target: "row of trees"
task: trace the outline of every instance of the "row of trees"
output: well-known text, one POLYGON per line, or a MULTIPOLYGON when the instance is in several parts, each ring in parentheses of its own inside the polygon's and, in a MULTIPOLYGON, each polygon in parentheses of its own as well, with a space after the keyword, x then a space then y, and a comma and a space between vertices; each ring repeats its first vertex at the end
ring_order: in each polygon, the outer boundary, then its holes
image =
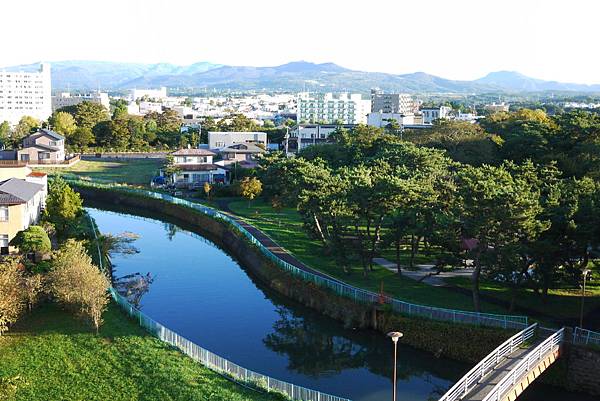
MULTIPOLYGON (((479 310, 479 283, 482 276, 500 280, 513 290, 528 285, 543 294, 560 281, 576 283, 582 270, 594 257, 600 241, 600 185, 589 175, 579 176, 562 172, 555 161, 499 160, 469 149, 480 146, 465 138, 475 137, 474 142, 483 141, 483 147, 499 146, 502 153, 502 140, 495 142, 491 133, 469 126, 459 133, 463 138, 442 150, 413 144, 383 130, 361 126, 351 132, 340 130, 332 136, 333 144, 309 147, 296 158, 286 158, 278 154, 267 156, 261 163, 260 178, 264 185, 264 193, 274 201, 297 207, 308 231, 321 241, 326 251, 334 256, 346 272, 353 264, 360 263, 366 276, 372 268, 372 258, 385 249, 394 248, 400 273, 400 249, 406 244, 410 250, 411 264, 420 247, 436 250, 438 269, 460 265, 466 260, 474 260, 473 293, 475 310, 479 310), (469 160, 456 161, 463 156, 469 160)), ((428 134, 433 139, 443 134, 439 131, 428 134)))

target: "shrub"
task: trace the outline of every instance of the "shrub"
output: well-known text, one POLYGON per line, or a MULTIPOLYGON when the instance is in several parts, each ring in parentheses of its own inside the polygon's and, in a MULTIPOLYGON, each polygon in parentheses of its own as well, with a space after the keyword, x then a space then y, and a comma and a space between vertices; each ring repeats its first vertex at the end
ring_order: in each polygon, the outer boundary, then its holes
POLYGON ((60 248, 53 263, 53 268, 49 274, 51 292, 57 301, 73 311, 84 319, 89 320, 97 331, 102 323, 102 314, 108 304, 108 289, 110 284, 108 278, 93 265, 90 257, 87 253, 83 242, 69 239, 60 248))
POLYGON ((51 251, 51 243, 47 233, 42 226, 33 225, 22 231, 18 232, 11 242, 11 245, 18 247, 20 251, 27 254, 32 253, 47 253, 51 251))
POLYGON ((26 301, 23 290, 23 283, 24 277, 22 268, 16 260, 11 259, 0 264, 0 335, 7 330, 9 326, 18 320, 26 305, 26 301))

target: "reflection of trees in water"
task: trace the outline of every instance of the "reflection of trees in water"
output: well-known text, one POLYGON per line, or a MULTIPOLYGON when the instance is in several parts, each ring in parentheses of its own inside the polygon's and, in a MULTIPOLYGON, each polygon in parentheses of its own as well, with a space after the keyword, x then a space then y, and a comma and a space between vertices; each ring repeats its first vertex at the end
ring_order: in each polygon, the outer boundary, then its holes
POLYGON ((118 293, 126 297, 129 302, 134 306, 139 309, 142 296, 148 292, 150 285, 154 280, 150 273, 143 275, 139 273, 135 273, 116 278, 114 281, 114 286, 118 293))
MULTIPOLYGON (((379 333, 371 332, 342 333, 336 323, 327 324, 324 319, 303 318, 284 306, 277 306, 279 318, 273 325, 274 331, 266 336, 263 341, 268 348, 281 355, 286 355, 289 361, 288 369, 313 377, 336 374, 346 369, 364 368, 374 374, 391 379, 393 371, 393 345, 379 333)), ((429 396, 433 399, 445 392, 445 386, 437 384, 431 373, 431 358, 424 358, 421 352, 412 350, 407 352, 402 347, 399 351, 397 375, 399 381, 408 381, 412 378, 417 377, 432 384, 433 388, 429 396)), ((445 360, 436 360, 437 363, 444 364, 445 360)))
POLYGON ((169 241, 172 241, 176 234, 179 230, 179 228, 175 225, 171 223, 165 222, 164 225, 165 230, 167 234, 167 237, 169 241))

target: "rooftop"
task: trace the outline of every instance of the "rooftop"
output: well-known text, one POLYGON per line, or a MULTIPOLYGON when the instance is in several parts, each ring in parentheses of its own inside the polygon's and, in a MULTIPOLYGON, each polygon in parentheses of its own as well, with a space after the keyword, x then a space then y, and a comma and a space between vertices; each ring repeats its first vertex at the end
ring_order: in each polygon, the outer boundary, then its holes
POLYGON ((0 183, 0 204, 5 205, 21 204, 29 201, 41 190, 43 190, 44 186, 40 184, 32 183, 21 179, 11 178, 0 183))
POLYGON ((205 149, 202 149, 195 148, 191 149, 180 149, 172 153, 173 156, 212 156, 216 155, 215 153, 209 150, 205 149))

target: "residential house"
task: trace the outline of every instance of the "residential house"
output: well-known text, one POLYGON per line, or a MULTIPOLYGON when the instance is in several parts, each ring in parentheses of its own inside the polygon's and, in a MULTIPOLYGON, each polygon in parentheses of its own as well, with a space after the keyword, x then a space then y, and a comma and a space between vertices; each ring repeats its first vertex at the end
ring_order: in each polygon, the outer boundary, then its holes
POLYGON ((36 164, 51 164, 64 162, 65 158, 65 138, 61 135, 53 131, 45 129, 41 129, 36 132, 23 139, 23 149, 17 150, 17 160, 23 162, 28 162, 36 164))
POLYGON ((227 170, 222 166, 214 164, 213 159, 216 153, 206 149, 181 149, 172 153, 175 165, 179 167, 180 171, 174 174, 171 178, 173 183, 178 187, 196 188, 202 186, 206 182, 211 183, 226 183, 227 177, 227 170))
MULTIPOLYGON (((38 222, 45 204, 47 193, 47 187, 45 183, 35 182, 31 182, 27 179, 11 178, 0 182, 0 254, 7 255, 10 251, 9 243, 16 235, 20 231, 27 229, 29 226, 38 222)), ((33 178, 40 181, 45 180, 43 173, 39 173, 33 178)))
POLYGON ((244 143, 262 144, 266 149, 267 143, 267 134, 264 132, 220 132, 208 131, 208 147, 214 150, 218 150, 235 144, 244 143))
POLYGON ((265 150, 259 146, 252 143, 239 143, 221 149, 219 152, 222 157, 224 161, 237 162, 254 162, 261 154, 265 153, 265 150))

